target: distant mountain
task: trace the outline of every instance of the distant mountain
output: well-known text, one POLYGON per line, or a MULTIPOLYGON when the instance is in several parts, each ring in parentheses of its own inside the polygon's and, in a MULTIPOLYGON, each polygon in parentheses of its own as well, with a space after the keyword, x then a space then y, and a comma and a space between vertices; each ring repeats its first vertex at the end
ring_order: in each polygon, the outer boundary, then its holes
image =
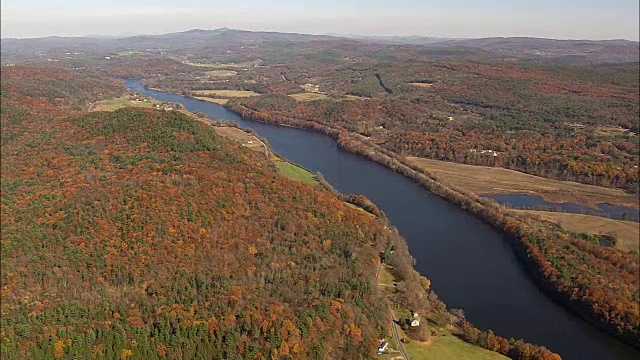
POLYGON ((175 50, 185 50, 213 46, 226 46, 272 42, 302 42, 335 39, 329 36, 271 32, 256 32, 222 28, 213 30, 206 30, 196 29, 182 32, 159 35, 143 35, 120 38, 74 37, 54 37, 19 39, 6 38, 1 41, 2 55, 10 55, 42 53, 55 54, 78 51, 101 50, 105 52, 123 50, 134 50, 143 51, 168 49, 175 50))
POLYGON ((525 37, 496 37, 494 38, 470 39, 457 39, 428 44, 432 51, 445 48, 475 48, 499 54, 508 57, 513 57, 518 59, 550 61, 562 63, 615 63, 640 61, 638 41, 618 40, 605 40, 601 41, 587 40, 560 40, 525 37))
POLYGON ((493 58, 497 56, 507 60, 511 59, 532 61, 577 64, 633 62, 639 60, 638 42, 623 40, 595 41, 585 40, 559 40, 521 37, 507 38, 455 39, 414 36, 313 35, 296 33, 258 32, 221 28, 213 30, 197 29, 181 32, 159 35, 141 35, 118 38, 92 37, 52 37, 29 39, 3 39, 1 45, 2 59, 3 63, 62 56, 70 52, 84 52, 96 55, 103 55, 124 50, 155 52, 167 51, 181 53, 204 53, 223 50, 238 46, 250 46, 267 43, 276 44, 297 44, 316 41, 331 41, 344 43, 356 41, 363 43, 387 44, 414 47, 429 55, 456 57, 483 56, 493 58))
POLYGON ((331 33, 330 36, 346 38, 363 41, 369 42, 373 42, 389 44, 412 45, 420 45, 438 43, 453 40, 453 38, 428 37, 420 36, 372 36, 364 35, 342 34, 335 34, 331 33))

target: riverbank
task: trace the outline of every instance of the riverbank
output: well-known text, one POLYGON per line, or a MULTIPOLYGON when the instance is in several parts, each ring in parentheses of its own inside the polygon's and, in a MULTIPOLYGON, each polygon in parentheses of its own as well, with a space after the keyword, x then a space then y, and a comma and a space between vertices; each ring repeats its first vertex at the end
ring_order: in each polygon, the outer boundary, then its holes
POLYGON ((380 205, 407 238, 418 261, 416 265, 420 272, 432 275, 436 289, 452 306, 464 308, 468 315, 484 329, 493 328, 508 336, 529 339, 558 350, 569 359, 580 359, 590 356, 596 356, 601 359, 636 359, 635 352, 593 328, 553 303, 538 290, 531 278, 515 260, 512 247, 498 233, 455 206, 448 205, 400 173, 339 149, 334 140, 338 136, 325 137, 314 131, 299 131, 300 123, 282 127, 268 122, 246 120, 219 106, 168 93, 159 93, 145 89, 136 81, 127 81, 130 89, 165 101, 182 103, 191 111, 238 124, 251 129, 269 141, 278 153, 316 172, 321 171, 340 192, 365 194, 380 205), (451 273, 452 260, 460 270, 451 273), (509 299, 509 306, 502 305, 504 299, 509 299))
MULTIPOLYGON (((424 327, 428 329, 427 323, 432 324, 454 321, 458 323, 467 323, 463 316, 452 314, 433 292, 428 293, 428 285, 423 289, 424 284, 430 283, 413 268, 405 239, 390 225, 385 215, 379 211, 372 202, 362 195, 344 195, 334 190, 325 180, 319 175, 315 175, 309 170, 291 163, 274 155, 273 159, 282 174, 294 180, 316 187, 323 187, 340 199, 358 210, 375 217, 384 224, 393 239, 390 246, 395 249, 394 254, 389 255, 396 263, 406 267, 405 275, 400 277, 395 271, 393 276, 386 270, 382 270, 385 274, 383 281, 400 282, 406 284, 420 287, 422 294, 419 298, 425 298, 428 306, 421 309, 432 309, 428 311, 424 310, 424 327)), ((410 336, 403 331, 393 329, 392 333, 396 334, 393 338, 398 347, 403 347, 398 342, 402 340, 410 343, 411 352, 416 356, 407 358, 420 359, 422 355, 455 354, 462 351, 463 358, 504 359, 504 356, 494 350, 487 350, 488 344, 481 344, 475 345, 455 337, 454 333, 461 335, 463 330, 457 326, 450 324, 446 330, 443 324, 438 329, 439 339, 443 336, 447 338, 439 342, 435 347, 425 350, 426 345, 416 340, 409 340, 410 336)), ((519 360, 521 351, 536 354, 535 359, 560 358, 543 347, 540 347, 518 339, 501 350, 519 360)), ((402 300, 410 297, 407 290, 403 290, 393 287, 393 289, 381 289, 386 298, 388 303, 402 304, 402 300)), ((243 137, 236 136, 229 138, 244 145, 247 137, 259 141, 257 137, 233 124, 230 128, 245 133, 243 137)), ((399 322, 401 310, 391 311, 394 319, 399 322)), ((195 118, 208 123, 219 123, 208 119, 195 118)), ((269 147, 269 153, 274 153, 264 139, 264 146, 269 147)), ((403 304, 401 309, 407 309, 407 305, 403 304)), ((391 285, 382 283, 383 287, 391 285)), ((391 324, 392 328, 398 325, 391 324)))
MULTIPOLYGON (((413 340, 396 324, 402 320, 397 314, 407 312, 404 305, 401 309, 389 310, 392 317, 391 329, 389 339, 394 344, 396 349, 402 349, 405 341, 410 349, 403 357, 407 359, 421 359, 426 354, 430 356, 450 355, 457 354, 462 359, 474 359, 497 360, 507 359, 502 355, 464 341, 453 335, 451 331, 440 328, 440 335, 436 345, 427 349, 431 342, 424 344, 417 340, 413 340)), ((371 201, 361 196, 350 196, 339 193, 318 175, 314 175, 310 170, 303 168, 277 156, 277 154, 267 158, 273 161, 281 174, 293 180, 330 192, 351 207, 373 217, 387 224, 386 229, 391 226, 385 216, 379 212, 371 201), (377 210, 372 211, 372 206, 377 210)), ((244 146, 249 141, 255 142, 259 141, 268 148, 268 154, 275 154, 267 143, 263 142, 250 132, 235 126, 225 126, 216 121, 211 121, 190 113, 194 119, 213 126, 214 130, 223 136, 244 146), (222 129, 226 131, 219 132, 222 129)), ((399 291, 395 286, 400 280, 381 264, 378 274, 382 279, 379 284, 381 292, 385 295, 388 303, 400 304, 395 297, 399 291)), ((438 318, 454 316, 449 313, 444 303, 440 306, 436 296, 432 300, 439 304, 431 304, 439 313, 438 318)), ((407 248, 405 240, 394 230, 387 230, 395 234, 396 247, 407 248), (401 246, 396 242, 402 242, 401 246)), ((399 353, 386 351, 381 355, 380 359, 394 358, 399 353)), ((438 321, 435 317, 423 316, 425 322, 422 326, 427 327, 427 322, 434 324, 438 321)), ((409 263, 409 253, 405 250, 405 257, 398 261, 409 263)), ((545 354, 547 349, 542 349, 534 345, 526 345, 545 354)), ((417 278, 421 276, 412 269, 412 274, 417 278)), ((461 329, 453 328, 456 333, 462 333, 461 329)), ((430 298, 425 289, 424 298, 430 298)), ((256 148, 249 148, 254 151, 263 152, 256 148)), ((400 354, 405 354, 404 350, 400 350, 400 354)))
POLYGON ((437 177, 398 155, 370 142, 363 136, 310 121, 271 116, 230 102, 225 107, 244 118, 274 124, 282 124, 317 131, 335 138, 341 148, 363 156, 387 167, 417 182, 436 195, 472 214, 501 232, 513 245, 514 252, 542 290, 559 304, 613 336, 634 347, 640 348, 638 310, 638 304, 630 297, 626 299, 623 295, 629 287, 638 287, 627 275, 638 269, 637 259, 616 253, 611 250, 592 246, 579 239, 572 238, 567 234, 548 230, 529 218, 496 204, 493 200, 482 198, 461 188, 447 184, 437 177), (608 268, 613 266, 617 273, 608 273, 610 286, 615 285, 615 290, 604 294, 599 291, 599 271, 593 266, 608 268), (579 269, 586 265, 594 273, 582 273, 579 269), (614 261, 611 265, 601 262, 602 257, 614 261), (624 258, 631 266, 620 264, 619 258, 624 258), (564 245, 568 239, 572 246, 569 250, 564 245), (584 264, 583 255, 587 256, 589 262, 584 264), (576 275, 566 276, 567 271, 576 275), (620 301, 626 305, 620 306, 620 301))

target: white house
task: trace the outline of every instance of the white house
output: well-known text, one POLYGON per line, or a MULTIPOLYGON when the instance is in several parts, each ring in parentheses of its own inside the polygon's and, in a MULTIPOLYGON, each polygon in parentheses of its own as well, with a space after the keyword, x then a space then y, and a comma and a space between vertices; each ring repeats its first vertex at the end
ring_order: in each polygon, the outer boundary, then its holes
POLYGON ((416 327, 420 326, 420 316, 415 312, 413 312, 413 313, 409 320, 410 320, 410 326, 412 327, 416 327))
POLYGON ((379 343, 378 354, 380 354, 386 350, 388 346, 388 341, 387 343, 386 339, 381 339, 379 343))

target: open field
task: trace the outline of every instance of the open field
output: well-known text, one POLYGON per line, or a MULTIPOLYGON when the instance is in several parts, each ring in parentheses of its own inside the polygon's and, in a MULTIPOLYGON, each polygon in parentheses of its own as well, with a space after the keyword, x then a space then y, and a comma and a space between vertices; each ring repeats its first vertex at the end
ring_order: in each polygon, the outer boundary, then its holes
POLYGON ((313 186, 321 186, 319 182, 317 181, 316 176, 312 173, 287 161, 277 161, 276 165, 280 172, 297 181, 303 182, 313 186))
MULTIPOLYGON (((269 151, 266 145, 259 139, 255 136, 238 128, 222 126, 215 126, 214 129, 218 135, 222 136, 241 143, 244 146, 252 150, 262 152, 267 154, 269 151)), ((287 161, 274 157, 276 165, 279 171, 286 176, 298 181, 314 186, 321 187, 321 185, 317 180, 316 175, 302 168, 287 161)), ((353 207, 359 210, 365 211, 355 206, 353 207)))
POLYGON ((633 138, 637 138, 637 135, 627 129, 611 126, 602 126, 604 127, 600 127, 595 130, 595 134, 601 136, 614 136, 625 135, 628 137, 633 138))
POLYGON ((261 95, 252 91, 238 90, 202 90, 200 91, 194 91, 193 94, 197 96, 215 96, 225 98, 239 98, 257 96, 261 95))
POLYGON ((323 100, 328 98, 327 94, 315 92, 306 92, 304 93, 293 94, 289 95, 289 96, 300 102, 306 102, 310 101, 323 100))
POLYGON ((132 102, 130 101, 137 98, 142 99, 141 97, 126 95, 121 97, 107 100, 99 101, 92 105, 91 111, 114 111, 121 108, 128 107, 137 107, 152 108, 154 103, 153 101, 149 100, 145 102, 132 102))
POLYGON ((140 51, 132 50, 124 50, 116 53, 118 57, 119 56, 132 56, 141 54, 141 52, 140 51))
POLYGON ((224 77, 229 77, 237 75, 237 71, 227 70, 213 70, 205 72, 207 73, 205 74, 210 77, 217 77, 215 78, 224 77))
POLYGON ((237 63, 196 63, 185 60, 186 61, 182 61, 183 64, 192 66, 208 68, 222 69, 229 68, 247 68, 256 66, 263 62, 261 60, 257 60, 249 62, 237 63))
POLYGON ((226 104, 229 100, 230 99, 222 99, 216 98, 204 97, 196 96, 195 98, 199 100, 205 101, 222 105, 226 104))
POLYGON ((452 335, 435 337, 429 345, 424 345, 419 343, 413 342, 405 344, 405 348, 411 359, 449 360, 451 359, 462 360, 507 360, 508 358, 498 353, 487 350, 470 344, 463 341, 452 335))
POLYGON ((579 214, 526 210, 518 210, 516 211, 539 216, 544 220, 553 222, 572 232, 595 234, 595 235, 612 233, 616 235, 618 241, 616 247, 624 251, 638 251, 640 247, 640 224, 634 222, 610 219, 596 216, 579 214))
POLYGON ((366 97, 362 97, 354 95, 346 95, 341 99, 344 100, 367 100, 367 98, 366 97))
POLYGON ((413 157, 407 157, 410 162, 430 172, 451 184, 473 192, 479 195, 516 193, 538 195, 551 202, 560 203, 567 202, 594 207, 599 203, 606 203, 634 208, 638 208, 638 197, 617 189, 612 189, 566 181, 554 180, 526 174, 508 169, 470 165, 413 157))
POLYGON ((365 210, 364 209, 353 204, 348 202, 344 202, 347 206, 362 212, 372 217, 376 217, 375 215, 365 210))
POLYGON ((229 138, 240 143, 251 150, 267 153, 268 150, 265 144, 259 139, 253 135, 240 129, 233 127, 227 127, 215 126, 214 129, 218 135, 229 138))
POLYGON ((415 82, 413 83, 409 83, 409 85, 415 86, 417 87, 428 88, 432 86, 433 86, 433 84, 427 83, 421 83, 415 82))

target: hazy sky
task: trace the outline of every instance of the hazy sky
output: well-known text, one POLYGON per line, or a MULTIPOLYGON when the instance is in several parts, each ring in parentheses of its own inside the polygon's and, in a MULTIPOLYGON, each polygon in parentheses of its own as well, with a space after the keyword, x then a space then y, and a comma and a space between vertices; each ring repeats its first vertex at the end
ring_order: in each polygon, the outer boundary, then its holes
POLYGON ((194 28, 209 29, 227 27, 251 30, 265 30, 312 33, 335 33, 369 35, 415 35, 445 37, 533 36, 539 37, 585 39, 609 39, 620 38, 639 40, 639 0, 487 0, 483 1, 463 0, 328 0, 318 1, 290 0, 274 1, 252 0, 105 0, 101 1, 83 0, 1 0, 1 37, 37 37, 53 35, 72 36, 97 34, 104 35, 154 34, 188 30, 194 28))

